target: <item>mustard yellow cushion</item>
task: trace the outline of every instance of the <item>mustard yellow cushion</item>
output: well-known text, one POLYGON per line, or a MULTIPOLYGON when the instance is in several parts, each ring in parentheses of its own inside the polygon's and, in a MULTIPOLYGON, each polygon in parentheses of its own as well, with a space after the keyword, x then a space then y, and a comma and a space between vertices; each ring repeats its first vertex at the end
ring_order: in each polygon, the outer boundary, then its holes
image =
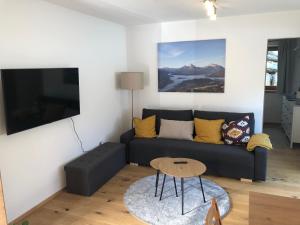
POLYGON ((156 137, 155 125, 156 117, 155 115, 146 118, 142 120, 143 119, 134 118, 133 123, 134 121, 135 133, 135 137, 142 138, 152 138, 156 137))
POLYGON ((196 136, 194 139, 194 141, 199 142, 215 144, 224 144, 224 142, 222 140, 221 131, 221 127, 225 121, 224 119, 214 120, 207 120, 195 118, 194 120, 195 124, 196 136))
POLYGON ((260 133, 262 134, 256 134, 251 137, 247 145, 247 149, 248 151, 252 151, 255 150, 256 147, 262 147, 267 149, 270 150, 273 148, 268 134, 260 133))

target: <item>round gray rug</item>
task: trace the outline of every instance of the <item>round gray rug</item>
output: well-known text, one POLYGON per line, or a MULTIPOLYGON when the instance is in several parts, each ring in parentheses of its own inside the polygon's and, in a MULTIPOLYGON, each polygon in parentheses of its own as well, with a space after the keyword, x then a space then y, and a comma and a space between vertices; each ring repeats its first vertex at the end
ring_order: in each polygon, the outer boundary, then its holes
POLYGON ((178 193, 179 197, 176 197, 173 178, 167 176, 162 199, 160 202, 159 197, 161 189, 163 177, 161 174, 158 190, 158 197, 154 197, 156 175, 150 176, 141 179, 132 184, 126 192, 124 198, 125 203, 130 213, 145 222, 154 225, 200 225, 204 224, 205 218, 213 197, 217 199, 218 204, 221 216, 224 217, 229 211, 231 207, 229 196, 223 188, 213 182, 206 179, 202 178, 206 201, 205 204, 203 200, 199 178, 193 178, 185 179, 184 186, 184 210, 185 214, 181 216, 181 190, 180 179, 176 179, 178 193))

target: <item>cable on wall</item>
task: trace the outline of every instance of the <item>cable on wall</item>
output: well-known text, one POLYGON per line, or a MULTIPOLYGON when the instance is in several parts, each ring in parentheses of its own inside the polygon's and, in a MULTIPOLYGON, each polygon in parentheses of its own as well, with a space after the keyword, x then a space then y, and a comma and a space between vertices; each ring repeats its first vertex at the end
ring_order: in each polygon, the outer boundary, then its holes
POLYGON ((69 119, 71 119, 73 126, 73 130, 77 138, 80 145, 80 147, 83 153, 85 152, 85 149, 84 149, 82 140, 80 138, 76 129, 75 123, 72 117, 69 119))

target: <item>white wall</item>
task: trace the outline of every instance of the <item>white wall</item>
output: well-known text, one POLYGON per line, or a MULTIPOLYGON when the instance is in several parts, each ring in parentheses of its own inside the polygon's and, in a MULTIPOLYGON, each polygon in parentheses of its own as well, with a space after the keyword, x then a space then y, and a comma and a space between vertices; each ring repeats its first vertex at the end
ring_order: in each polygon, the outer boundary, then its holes
POLYGON ((264 106, 264 113, 263 122, 266 123, 281 123, 282 102, 283 95, 276 93, 265 93, 264 106))
POLYGON ((208 110, 246 112, 255 112, 256 118, 256 132, 262 131, 263 104, 265 68, 266 58, 267 40, 271 39, 287 37, 300 37, 300 11, 292 12, 265 14, 219 18, 215 21, 204 19, 193 21, 172 22, 131 27, 128 31, 128 67, 132 70, 140 70, 146 72, 146 86, 144 90, 137 93, 136 98, 137 105, 135 109, 135 115, 140 116, 143 107, 169 108, 188 108, 208 110), (226 61, 225 94, 194 93, 159 93, 157 86, 157 42, 165 42, 189 40, 213 39, 226 38, 227 42, 226 61))
MULTIPOLYGON (((111 140, 118 140, 118 135, 128 127, 128 92, 119 91, 116 87, 116 72, 126 70, 126 28, 122 26, 91 17, 38 0, 2 0, 0 7, 0 68, 47 67, 80 67, 80 89, 81 115, 74 118, 79 134, 83 141, 85 149, 90 149, 98 145, 100 141, 111 140)), ((0 136, 0 165, 4 186, 5 198, 9 221, 19 216, 65 186, 63 165, 82 153, 72 129, 71 121, 67 119, 9 136, 4 134, 0 136)), ((0 124, 3 126, 4 121, 0 120, 0 124)), ((0 108, 3 112, 2 102, 0 108)))

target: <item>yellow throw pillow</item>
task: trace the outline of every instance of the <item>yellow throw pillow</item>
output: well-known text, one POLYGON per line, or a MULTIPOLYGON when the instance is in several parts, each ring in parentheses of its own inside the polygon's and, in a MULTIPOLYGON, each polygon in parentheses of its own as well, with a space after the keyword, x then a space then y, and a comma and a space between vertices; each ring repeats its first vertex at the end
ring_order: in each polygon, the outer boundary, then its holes
POLYGON ((194 139, 194 141, 199 142, 215 144, 224 144, 224 142, 222 140, 221 131, 221 127, 225 121, 224 119, 214 120, 207 120, 195 118, 194 120, 195 124, 196 136, 194 139))
POLYGON ((135 137, 142 138, 152 138, 156 137, 155 125, 156 117, 155 115, 146 118, 142 120, 143 119, 134 118, 134 122, 135 132, 135 137))

